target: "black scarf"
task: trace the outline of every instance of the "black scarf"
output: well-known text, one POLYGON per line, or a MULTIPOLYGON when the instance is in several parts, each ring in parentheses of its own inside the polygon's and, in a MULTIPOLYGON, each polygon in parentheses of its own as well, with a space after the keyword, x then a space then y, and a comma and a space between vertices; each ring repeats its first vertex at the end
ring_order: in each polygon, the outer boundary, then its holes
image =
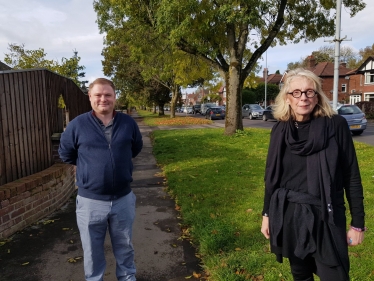
POLYGON ((334 138, 335 132, 333 119, 326 117, 321 117, 311 120, 308 140, 304 141, 299 141, 295 139, 294 130, 298 130, 296 129, 292 120, 285 122, 278 122, 274 127, 272 131, 272 136, 268 152, 265 183, 267 192, 271 194, 278 188, 281 178, 282 154, 284 146, 287 145, 294 154, 307 156, 307 169, 308 176, 307 181, 309 194, 321 199, 321 205, 322 219, 326 222, 333 225, 333 212, 331 194, 331 190, 337 165, 338 146, 334 138))

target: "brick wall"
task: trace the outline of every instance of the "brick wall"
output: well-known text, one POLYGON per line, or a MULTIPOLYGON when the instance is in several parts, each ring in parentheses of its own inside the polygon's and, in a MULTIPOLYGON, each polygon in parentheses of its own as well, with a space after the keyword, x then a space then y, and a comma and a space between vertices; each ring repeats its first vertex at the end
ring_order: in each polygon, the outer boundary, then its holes
POLYGON ((58 163, 43 171, 23 178, 4 185, 0 186, 0 239, 8 237, 18 231, 46 216, 52 213, 64 205, 75 190, 75 173, 74 166, 66 164, 58 163))

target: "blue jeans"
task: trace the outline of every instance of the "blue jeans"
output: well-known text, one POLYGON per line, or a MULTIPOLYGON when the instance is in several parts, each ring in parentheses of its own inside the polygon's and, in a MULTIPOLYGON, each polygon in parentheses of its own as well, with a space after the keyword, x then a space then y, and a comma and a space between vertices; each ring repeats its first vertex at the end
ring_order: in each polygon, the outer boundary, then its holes
POLYGON ((116 261, 116 276, 119 281, 123 281, 127 280, 132 281, 136 281, 135 274, 136 272, 134 260, 134 251, 132 243, 132 227, 135 216, 135 207, 136 197, 132 191, 129 194, 113 201, 108 201, 96 200, 83 197, 77 196, 76 208, 77 222, 80 233, 84 255, 84 265, 85 277, 87 281, 102 281, 106 266, 106 262, 104 252, 104 244, 107 228, 109 231, 113 251, 116 261))

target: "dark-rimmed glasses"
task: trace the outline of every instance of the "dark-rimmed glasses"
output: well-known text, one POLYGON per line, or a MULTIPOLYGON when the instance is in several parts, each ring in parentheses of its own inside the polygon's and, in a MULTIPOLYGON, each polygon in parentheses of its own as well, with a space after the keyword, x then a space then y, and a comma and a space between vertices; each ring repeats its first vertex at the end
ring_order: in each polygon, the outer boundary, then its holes
POLYGON ((292 92, 287 93, 290 94, 295 98, 300 98, 304 92, 304 94, 305 94, 307 98, 311 98, 315 96, 317 93, 316 91, 312 89, 309 89, 305 91, 297 90, 295 90, 292 92))

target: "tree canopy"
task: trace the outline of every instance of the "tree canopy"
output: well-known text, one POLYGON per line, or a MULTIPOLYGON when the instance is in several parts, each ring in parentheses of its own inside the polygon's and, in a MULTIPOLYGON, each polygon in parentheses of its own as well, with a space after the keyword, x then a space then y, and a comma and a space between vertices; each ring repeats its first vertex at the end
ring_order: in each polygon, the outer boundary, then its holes
MULTIPOLYGON (((234 134, 237 129, 243 129, 241 114, 241 93, 244 81, 255 66, 257 61, 269 46, 282 45, 292 42, 297 43, 301 41, 312 41, 320 37, 333 36, 335 27, 335 1, 291 0, 210 0, 203 1, 179 0, 151 0, 147 1, 95 0, 95 4, 106 12, 99 17, 99 25, 105 24, 107 28, 118 28, 132 21, 140 23, 153 29, 152 34, 162 37, 165 43, 184 52, 200 58, 219 72, 226 85, 227 95, 227 111, 225 127, 225 134, 234 134)), ((343 0, 344 7, 349 10, 352 16, 364 8, 366 4, 361 0, 343 0)))
POLYGON ((36 50, 29 50, 25 48, 25 44, 17 44, 13 43, 8 45, 9 53, 6 53, 4 60, 12 69, 21 69, 44 68, 48 69, 73 80, 79 87, 84 87, 84 84, 88 81, 80 81, 80 79, 84 78, 86 73, 82 72, 86 67, 79 65, 79 63, 81 58, 77 55, 78 51, 74 51, 74 55, 70 58, 63 57, 60 62, 56 60, 50 60, 46 58, 47 54, 42 47, 36 50))
MULTIPOLYGON (((294 69, 300 67, 308 67, 308 60, 310 55, 313 56, 316 63, 325 62, 334 62, 335 54, 335 46, 321 46, 317 51, 313 51, 312 54, 306 56, 302 58, 298 61, 289 63, 287 66, 289 70, 294 69)), ((347 68, 354 68, 357 63, 358 57, 358 53, 354 51, 352 47, 346 46, 340 47, 340 61, 347 63, 347 68)))

